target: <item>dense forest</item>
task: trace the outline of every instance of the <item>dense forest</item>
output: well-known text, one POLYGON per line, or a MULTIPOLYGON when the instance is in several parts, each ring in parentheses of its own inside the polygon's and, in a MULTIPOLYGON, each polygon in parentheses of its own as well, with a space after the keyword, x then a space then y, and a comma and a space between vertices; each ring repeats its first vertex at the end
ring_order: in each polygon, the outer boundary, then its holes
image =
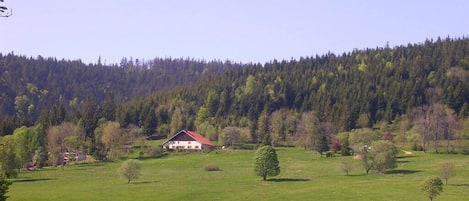
MULTIPOLYGON (((340 150, 348 153, 348 143, 364 140, 361 136, 368 136, 365 145, 373 139, 391 140, 405 144, 413 143, 415 149, 426 150, 431 141, 436 152, 442 147, 449 152, 469 153, 469 38, 439 39, 403 46, 356 50, 338 55, 331 53, 287 61, 274 61, 263 64, 241 64, 228 61, 209 61, 186 59, 157 58, 151 61, 142 61, 124 58, 119 65, 85 64, 79 61, 57 60, 53 58, 29 58, 12 54, 0 55, 0 133, 4 144, 23 144, 21 139, 33 147, 20 148, 26 150, 19 165, 36 158, 48 158, 49 164, 56 165, 65 150, 73 149, 92 154, 97 159, 113 160, 123 151, 122 147, 131 145, 138 139, 151 137, 164 138, 172 135, 182 129, 195 130, 221 145, 236 146, 267 144, 278 146, 298 146, 319 151, 340 150), (39 157, 45 153, 49 153, 49 157, 39 157)), ((11 149, 4 148, 6 158, 9 154, 11 149)))
POLYGON ((96 64, 85 65, 80 61, 58 60, 54 58, 28 58, 24 56, 18 56, 12 53, 5 55, 0 54, 0 133, 3 135, 12 133, 14 129, 23 125, 30 126, 38 123, 44 123, 55 120, 47 119, 52 116, 63 120, 76 121, 80 116, 86 101, 93 103, 100 104, 105 101, 106 97, 117 104, 123 103, 159 92, 169 91, 179 87, 190 86, 197 82, 205 75, 219 73, 241 65, 235 63, 216 61, 207 62, 199 60, 187 59, 157 58, 151 61, 142 62, 138 60, 123 58, 119 65, 104 66, 99 60, 96 64))
MULTIPOLYGON (((228 126, 250 126, 253 133, 258 127, 257 122, 263 113, 269 116, 276 111, 286 111, 299 117, 305 111, 314 111, 320 122, 332 122, 341 131, 349 131, 355 128, 371 127, 380 122, 390 123, 404 115, 410 115, 414 108, 438 102, 448 107, 460 118, 468 117, 469 111, 469 39, 448 39, 428 40, 421 44, 412 44, 392 48, 388 47, 353 51, 339 55, 329 53, 324 55, 288 61, 274 61, 263 65, 257 64, 231 69, 224 73, 205 76, 195 87, 176 90, 171 93, 157 94, 148 98, 139 99, 122 106, 118 119, 122 125, 135 124, 140 126, 148 111, 155 113, 151 130, 172 123, 172 119, 183 119, 181 127, 195 129, 205 122, 219 129, 228 126)), ((160 135, 167 132, 164 128, 160 135)))

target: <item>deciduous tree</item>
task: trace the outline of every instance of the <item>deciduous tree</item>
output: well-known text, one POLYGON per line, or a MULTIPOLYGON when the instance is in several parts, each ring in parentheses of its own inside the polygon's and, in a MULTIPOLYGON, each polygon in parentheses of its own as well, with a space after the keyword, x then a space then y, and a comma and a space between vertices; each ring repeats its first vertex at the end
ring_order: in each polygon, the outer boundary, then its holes
POLYGON ((398 151, 394 144, 392 142, 384 140, 383 140, 372 142, 369 152, 367 156, 371 161, 373 168, 374 169, 378 171, 380 173, 385 173, 386 169, 392 169, 397 167, 397 161, 396 156, 397 158, 398 151))
POLYGON ((442 164, 441 163, 440 170, 440 176, 444 179, 446 184, 448 184, 448 181, 450 177, 454 175, 454 167, 455 167, 454 163, 450 162, 446 162, 442 164))
POLYGON ((267 110, 264 110, 258 119, 257 123, 258 123, 256 132, 257 138, 260 144, 265 145, 270 145, 272 144, 270 132, 270 119, 267 110))
POLYGON ((316 130, 317 125, 319 121, 314 111, 309 111, 311 112, 305 112, 302 114, 297 126, 296 135, 298 143, 299 145, 304 147, 305 150, 310 148, 314 141, 314 134, 316 130))
POLYGON ((425 192, 425 193, 427 197, 431 201, 442 192, 443 192, 443 183, 439 177, 432 176, 426 178, 423 183, 421 183, 420 187, 421 191, 425 192))
POLYGON ((241 135, 239 129, 236 127, 227 127, 223 129, 221 136, 224 146, 232 146, 236 143, 241 139, 241 135))
POLYGON ((112 161, 121 156, 123 147, 125 144, 127 140, 122 129, 121 130, 120 126, 118 122, 108 122, 104 127, 102 135, 100 139, 104 146, 107 160, 112 161))
POLYGON ((129 184, 131 181, 139 178, 141 174, 141 167, 139 163, 135 160, 133 159, 129 159, 125 161, 124 161, 120 167, 119 166, 118 172, 121 177, 127 180, 127 184, 129 184))
POLYGON ((279 162, 277 156, 275 149, 274 149, 270 146, 263 146, 258 149, 255 154, 254 159, 254 170, 257 176, 261 176, 265 182, 267 176, 277 176, 280 172, 279 162))

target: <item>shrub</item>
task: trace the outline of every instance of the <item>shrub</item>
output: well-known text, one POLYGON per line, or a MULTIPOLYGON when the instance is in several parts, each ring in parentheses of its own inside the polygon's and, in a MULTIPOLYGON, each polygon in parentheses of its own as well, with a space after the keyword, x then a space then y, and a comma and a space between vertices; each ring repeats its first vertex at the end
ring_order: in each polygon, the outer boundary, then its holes
POLYGON ((342 146, 340 150, 342 156, 349 156, 353 154, 351 153, 352 151, 350 147, 349 147, 347 143, 346 145, 342 146))
POLYGON ((151 158, 156 158, 161 157, 161 156, 163 152, 162 148, 160 147, 153 147, 153 146, 149 148, 148 153, 151 158))
POLYGON ((414 142, 412 146, 412 150, 415 151, 423 151, 423 146, 418 144, 415 142, 414 142))

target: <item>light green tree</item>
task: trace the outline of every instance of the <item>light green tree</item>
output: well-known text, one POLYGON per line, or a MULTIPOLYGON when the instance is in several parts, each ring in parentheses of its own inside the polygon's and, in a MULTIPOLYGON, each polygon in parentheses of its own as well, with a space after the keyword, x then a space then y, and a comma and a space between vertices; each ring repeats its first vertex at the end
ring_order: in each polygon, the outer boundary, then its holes
POLYGON ((392 169, 397 167, 397 159, 398 151, 394 144, 389 141, 382 140, 378 141, 372 142, 369 152, 367 156, 371 161, 373 169, 377 170, 380 173, 385 173, 386 169, 392 169))
POLYGON ((120 124, 117 122, 108 122, 104 127, 102 135, 100 139, 104 146, 107 160, 112 161, 121 156, 122 152, 122 147, 127 141, 126 135, 120 127, 120 124))
POLYGON ((443 183, 441 179, 438 177, 432 176, 426 178, 423 183, 421 183, 420 187, 421 191, 425 192, 430 201, 431 201, 442 192, 443 192, 443 183))
MULTIPOLYGON (((171 118, 170 127, 170 135, 172 135, 176 134, 179 130, 183 129, 184 125, 185 117, 184 117, 182 109, 179 107, 177 107, 173 113, 171 118)), ((170 137, 169 135, 168 137, 170 137)))
POLYGON ((201 106, 198 111, 197 116, 195 120, 195 124, 198 128, 203 122, 207 121, 210 116, 209 110, 206 107, 202 106, 201 106))
POLYGON ((129 184, 131 181, 139 178, 141 174, 141 167, 139 163, 135 160, 133 159, 129 159, 125 161, 124 160, 123 164, 119 167, 118 172, 121 177, 127 180, 127 184, 129 184))
POLYGON ((0 139, 0 144, 3 146, 0 146, 0 178, 15 178, 17 175, 17 171, 19 168, 21 163, 17 156, 15 152, 15 142, 12 135, 8 135, 1 138, 0 139))
POLYGON ((314 111, 310 111, 308 112, 304 112, 298 122, 296 133, 297 138, 297 144, 304 147, 305 150, 308 150, 314 143, 314 136, 316 129, 317 125, 319 124, 319 120, 315 112, 314 111))
POLYGON ((279 162, 277 156, 275 149, 274 149, 270 146, 263 146, 258 149, 255 154, 254 159, 254 170, 257 176, 261 176, 265 182, 267 176, 277 176, 280 172, 279 162))

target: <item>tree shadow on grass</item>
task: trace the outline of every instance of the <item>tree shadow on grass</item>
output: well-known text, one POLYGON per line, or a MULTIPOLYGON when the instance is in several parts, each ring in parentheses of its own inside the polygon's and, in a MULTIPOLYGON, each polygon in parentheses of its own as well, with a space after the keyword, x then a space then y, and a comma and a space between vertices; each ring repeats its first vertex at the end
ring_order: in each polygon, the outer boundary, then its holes
POLYGON ((469 187, 469 184, 452 184, 450 183, 446 185, 448 185, 458 187, 469 187))
POLYGON ((404 160, 402 161, 397 161, 397 163, 409 163, 411 161, 404 160))
POLYGON ((416 170, 389 170, 385 172, 387 173, 385 174, 412 174, 417 173, 422 171, 416 170))
POLYGON ((310 181, 310 179, 306 179, 290 178, 270 178, 272 179, 267 179, 267 181, 276 182, 301 182, 310 181))
POLYGON ((398 159, 409 158, 413 158, 417 156, 411 155, 401 155, 396 157, 398 159))
POLYGON ((39 178, 37 179, 20 179, 12 181, 14 183, 30 182, 45 181, 54 180, 56 179, 46 178, 39 178))
POLYGON ((343 176, 352 177, 365 176, 369 174, 363 173, 359 173, 361 174, 349 174, 347 176, 347 174, 343 176))
POLYGON ((157 183, 159 181, 132 181, 130 184, 138 185, 143 184, 157 183))

